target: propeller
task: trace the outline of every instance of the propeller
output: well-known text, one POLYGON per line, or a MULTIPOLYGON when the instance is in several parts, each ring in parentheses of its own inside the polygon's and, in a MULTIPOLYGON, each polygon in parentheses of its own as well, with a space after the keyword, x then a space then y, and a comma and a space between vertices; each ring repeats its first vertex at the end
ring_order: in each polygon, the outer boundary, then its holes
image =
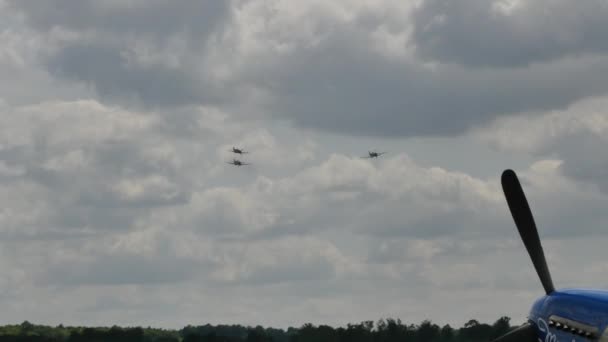
POLYGON ((502 175, 501 180, 504 193, 510 210, 520 235, 547 295, 555 291, 551 276, 549 271, 534 219, 522 188, 517 176, 513 170, 505 170, 502 175))
MULTIPOLYGON (((547 295, 555 291, 552 279, 547 264, 534 219, 527 200, 516 173, 512 169, 507 169, 502 173, 501 182, 508 206, 520 235, 534 266, 543 287, 547 295)), ((506 334, 494 340, 493 342, 536 342, 538 338, 535 327, 529 323, 525 323, 506 334)))

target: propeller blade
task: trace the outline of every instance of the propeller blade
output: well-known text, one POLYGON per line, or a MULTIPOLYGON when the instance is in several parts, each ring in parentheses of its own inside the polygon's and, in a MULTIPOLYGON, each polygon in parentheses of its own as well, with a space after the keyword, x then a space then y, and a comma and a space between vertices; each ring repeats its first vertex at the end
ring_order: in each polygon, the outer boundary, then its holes
POLYGON ((523 242, 527 250, 546 293, 549 294, 555 290, 545 257, 533 216, 531 211, 529 205, 517 176, 513 170, 507 169, 502 173, 501 181, 504 193, 511 213, 523 242))
POLYGON ((499 337, 491 342, 538 342, 538 336, 534 326, 530 323, 526 323, 500 337, 499 337))

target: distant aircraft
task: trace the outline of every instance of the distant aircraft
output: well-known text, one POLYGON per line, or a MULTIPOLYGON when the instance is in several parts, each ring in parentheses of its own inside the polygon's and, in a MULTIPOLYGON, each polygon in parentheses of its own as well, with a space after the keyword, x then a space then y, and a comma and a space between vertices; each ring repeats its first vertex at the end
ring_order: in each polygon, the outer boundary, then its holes
POLYGON ((535 301, 529 313, 527 322, 492 342, 526 342, 551 341, 555 342, 586 341, 608 341, 608 290, 569 288, 556 290, 553 284, 533 216, 520 183, 514 171, 507 169, 502 173, 501 180, 503 190, 513 219, 542 284, 546 294, 535 301))
POLYGON ((376 152, 368 151, 368 156, 360 157, 366 159, 377 158, 382 155, 388 152, 376 152))
POLYGON ((232 150, 229 151, 232 152, 236 154, 245 154, 250 153, 238 148, 232 147, 232 150))
POLYGON ((226 163, 231 164, 236 166, 251 165, 248 163, 244 163, 236 159, 232 159, 234 160, 232 162, 228 162, 226 163))

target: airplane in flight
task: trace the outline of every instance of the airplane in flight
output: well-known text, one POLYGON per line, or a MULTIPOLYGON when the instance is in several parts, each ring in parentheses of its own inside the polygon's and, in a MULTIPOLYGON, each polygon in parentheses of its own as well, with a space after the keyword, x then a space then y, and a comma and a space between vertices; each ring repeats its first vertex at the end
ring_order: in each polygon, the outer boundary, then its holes
POLYGON ((237 166, 250 165, 252 164, 248 163, 244 163, 236 159, 232 159, 234 160, 231 162, 226 162, 229 164, 237 166))
POLYGON ((233 148, 229 151, 236 154, 246 154, 250 152, 247 152, 241 149, 235 147, 231 147, 233 148))
POLYGON ((378 152, 368 151, 368 156, 360 157, 366 159, 377 158, 382 155, 388 152, 378 152))
POLYGON ((608 341, 608 290, 584 288, 567 288, 556 290, 553 283, 545 258, 544 253, 532 213, 518 178, 513 170, 508 169, 502 172, 501 181, 504 194, 513 219, 546 293, 534 302, 529 312, 527 322, 493 341, 494 342, 541 342, 608 341))

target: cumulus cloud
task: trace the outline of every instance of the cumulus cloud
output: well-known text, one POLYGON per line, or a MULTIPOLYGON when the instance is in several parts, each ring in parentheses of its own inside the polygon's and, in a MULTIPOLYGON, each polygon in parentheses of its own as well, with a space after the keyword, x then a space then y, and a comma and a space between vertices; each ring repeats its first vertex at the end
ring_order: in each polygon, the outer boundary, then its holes
POLYGON ((505 118, 485 127, 475 130, 472 135, 484 142, 488 142, 498 149, 514 152, 522 152, 529 153, 535 156, 549 156, 562 160, 560 170, 563 174, 588 185, 597 186, 603 192, 608 192, 608 185, 605 171, 608 164, 608 157, 603 147, 606 143, 607 117, 605 110, 607 102, 606 97, 596 97, 588 100, 578 102, 564 110, 541 113, 535 113, 519 118, 505 118))
MULTIPOLYGON (((85 2, 77 6, 68 6, 64 12, 46 11, 27 2, 10 2, 26 17, 26 22, 54 45, 38 54, 49 72, 56 77, 92 85, 101 101, 125 104, 138 104, 147 108, 198 105, 217 105, 232 109, 243 118, 264 117, 287 119, 302 127, 356 135, 386 136, 457 135, 477 124, 489 123, 495 117, 530 111, 560 109, 578 100, 607 92, 608 85, 601 75, 608 66, 593 40, 587 38, 587 32, 602 32, 600 22, 583 20, 588 12, 601 17, 601 5, 594 2, 569 12, 569 4, 558 2, 551 4, 573 24, 565 32, 575 32, 572 44, 555 37, 555 53, 565 58, 545 58, 531 67, 518 63, 512 68, 470 68, 448 63, 439 63, 418 54, 429 43, 449 50, 453 39, 438 40, 420 33, 420 26, 427 27, 425 18, 448 17, 446 34, 467 31, 458 26, 467 10, 433 1, 423 2, 421 6, 380 2, 372 4, 365 1, 324 3, 316 2, 294 5, 287 1, 202 3, 195 6, 191 1, 180 1, 170 8, 163 4, 125 6, 85 2), (191 12, 208 14, 214 20, 193 20, 191 12), (597 53, 578 55, 565 52, 586 48, 597 53), (162 19, 158 26, 143 18, 179 18, 179 20, 162 19), (100 25, 107 21, 117 21, 115 25, 100 25)), ((527 37, 527 32, 551 32, 557 20, 535 21, 542 5, 522 5, 507 15, 486 4, 470 0, 465 8, 482 8, 475 12, 486 27, 480 34, 488 35, 487 41, 499 41, 504 31, 517 26, 494 18, 534 23, 520 35, 527 37)), ((508 56, 489 47, 481 51, 462 46, 463 51, 487 60, 508 56)), ((521 52, 526 57, 533 56, 543 38, 533 38, 529 44, 515 36, 514 42, 533 46, 535 51, 521 52)), ((499 44, 509 51, 523 51, 519 45, 499 44)), ((477 59, 464 57, 472 63, 477 59)))
POLYGON ((41 5, 32 0, 16 1, 8 0, 6 6, 16 8, 26 15, 26 19, 35 27, 42 30, 48 30, 57 27, 64 27, 75 31, 93 29, 111 33, 134 33, 162 38, 177 33, 188 33, 200 39, 204 39, 218 25, 222 24, 225 16, 229 15, 230 2, 180 0, 170 3, 162 1, 131 1, 127 2, 113 1, 86 1, 74 2, 66 0, 54 0, 41 5))
POLYGON ((91 97, 91 92, 79 85, 66 82, 59 82, 48 74, 47 69, 40 65, 44 63, 44 58, 47 54, 49 45, 46 37, 23 27, 19 17, 0 4, 0 71, 5 79, 11 81, 0 84, 0 103, 14 105, 25 105, 35 103, 39 101, 50 100, 58 98, 73 100, 83 97, 91 97))
POLYGON ((540 287, 516 232, 500 187, 500 166, 467 151, 455 157, 453 145, 477 143, 497 148, 496 154, 515 161, 559 284, 580 280, 576 262, 588 261, 584 284, 601 284, 604 269, 591 255, 605 244, 607 189, 603 180, 606 78, 603 44, 597 39, 603 7, 595 1, 576 6, 562 1, 484 3, 466 0, 460 7, 433 0, 417 4, 382 1, 174 1, 54 1, 46 2, 0 0, 0 72, 12 81, 0 85, 0 201, 0 264, 6 276, 0 280, 0 301, 7 312, 0 319, 82 324, 145 324, 180 327, 197 318, 215 323, 299 325, 307 321, 329 325, 396 315, 411 323, 426 318, 460 325, 472 317, 488 321, 505 314, 523 318, 540 287), (397 150, 373 161, 358 158, 366 143, 424 148, 425 162, 397 150), (252 152, 239 157, 253 165, 238 168, 228 164, 233 146, 252 152), (440 137, 426 148, 425 142, 382 138, 440 137), (542 18, 541 7, 549 8, 559 20, 542 18))
POLYGON ((276 4, 251 2, 238 10, 237 23, 228 30, 219 48, 212 52, 212 60, 232 62, 233 70, 225 76, 265 90, 264 107, 277 117, 286 117, 303 127, 362 136, 388 136, 457 135, 477 124, 489 122, 498 116, 534 110, 558 109, 586 96, 605 93, 607 85, 595 73, 606 68, 600 56, 586 56, 548 61, 530 68, 523 66, 510 69, 494 68, 470 68, 431 61, 415 56, 416 47, 412 42, 410 22, 402 19, 413 13, 410 5, 376 5, 338 2, 331 6, 311 3, 293 8, 281 2, 276 4), (290 32, 289 37, 308 37, 304 39, 284 38, 279 32, 290 32), (265 25, 257 25, 260 17, 266 18, 265 25))
MULTIPOLYGON (((88 322, 105 321, 127 307, 132 313, 120 317, 138 323, 137 315, 171 303, 180 314, 170 319, 177 327, 198 311, 170 293, 178 289, 193 301, 225 296, 232 289, 240 293, 227 308, 212 318, 255 323, 262 312, 272 325, 301 324, 303 320, 334 322, 363 319, 362 310, 377 318, 390 313, 414 320, 431 305, 445 305, 445 311, 435 319, 454 320, 455 314, 441 296, 429 301, 406 300, 407 309, 395 304, 394 298, 404 298, 403 287, 422 296, 448 290, 472 299, 470 291, 486 290, 485 300, 492 300, 495 291, 533 298, 534 273, 519 281, 494 272, 498 266, 509 270, 508 256, 515 256, 526 262, 499 186, 499 174, 485 180, 443 167, 421 165, 404 154, 387 155, 375 161, 335 154, 319 155, 314 143, 298 147, 294 142, 281 140, 269 130, 232 120, 219 110, 200 108, 182 114, 196 126, 176 124, 160 112, 137 112, 89 101, 59 101, 19 107, 3 106, 2 162, 2 186, 8 195, 2 205, 2 231, 4 251, 9 277, 1 286, 7 289, 5 301, 12 308, 30 293, 37 294, 30 299, 54 308, 71 294, 94 297, 70 308, 88 322), (233 142, 251 147, 257 169, 238 169, 223 163, 233 142), (290 173, 265 172, 284 165, 298 170, 290 173), (290 307, 281 308, 271 305, 279 298, 290 307), (119 294, 129 289, 131 300, 119 294), (354 296, 361 301, 351 305, 354 296), (383 288, 383 297, 375 291, 383 288)), ((572 228, 584 213, 588 222, 606 222, 598 208, 607 201, 604 194, 583 189, 560 173, 561 160, 543 160, 520 172, 543 236, 558 242, 573 236, 592 235, 603 240, 603 234, 591 226, 572 228)), ((471 317, 494 319, 493 312, 480 306, 467 312, 471 317)), ((34 306, 25 303, 17 315, 29 320, 34 306)), ((526 308, 513 304, 505 310, 514 314, 526 308)), ((49 316, 39 315, 47 323, 49 316)))
MULTIPOLYGON (((163 117, 154 113, 142 113, 130 112, 114 107, 106 107, 94 101, 85 100, 73 102, 58 101, 19 107, 5 106, 1 118, 2 122, 1 147, 3 184, 15 198, 7 202, 7 208, 35 205, 27 216, 40 215, 40 221, 52 226, 72 226, 76 229, 94 229, 98 227, 120 229, 128 228, 133 222, 132 212, 149 210, 153 207, 183 203, 188 200, 193 182, 198 181, 193 177, 183 177, 181 173, 188 169, 198 173, 200 166, 210 162, 204 159, 205 143, 219 132, 214 130, 221 121, 213 111, 195 110, 190 113, 201 137, 186 142, 172 141, 172 130, 163 117), (20 204, 19 198, 29 198, 28 202, 20 204)), ((24 230, 18 226, 28 218, 17 219, 18 215, 11 215, 16 223, 3 226, 5 230, 24 230)), ((226 124, 224 133, 231 129, 226 124)))
POLYGON ((444 63, 458 63, 472 68, 487 67, 519 67, 571 57, 578 57, 582 55, 604 55, 608 50, 608 46, 602 38, 604 31, 608 28, 604 18, 608 13, 608 6, 604 1, 598 0, 576 3, 560 0, 535 1, 517 0, 507 0, 491 1, 469 0, 457 3, 446 0, 424 0, 412 13, 413 34, 412 39, 418 53, 421 57, 444 63))
POLYGON ((156 2, 131 2, 127 5, 116 2, 99 2, 89 1, 74 3, 70 1, 59 0, 41 5, 27 1, 8 1, 8 8, 23 15, 26 24, 44 34, 55 45, 47 50, 39 49, 38 54, 51 74, 91 86, 101 97, 124 103, 136 103, 147 107, 198 104, 214 97, 213 87, 207 84, 204 70, 197 72, 199 56, 204 53, 209 38, 221 29, 230 16, 230 1, 180 1, 172 3, 156 2))

